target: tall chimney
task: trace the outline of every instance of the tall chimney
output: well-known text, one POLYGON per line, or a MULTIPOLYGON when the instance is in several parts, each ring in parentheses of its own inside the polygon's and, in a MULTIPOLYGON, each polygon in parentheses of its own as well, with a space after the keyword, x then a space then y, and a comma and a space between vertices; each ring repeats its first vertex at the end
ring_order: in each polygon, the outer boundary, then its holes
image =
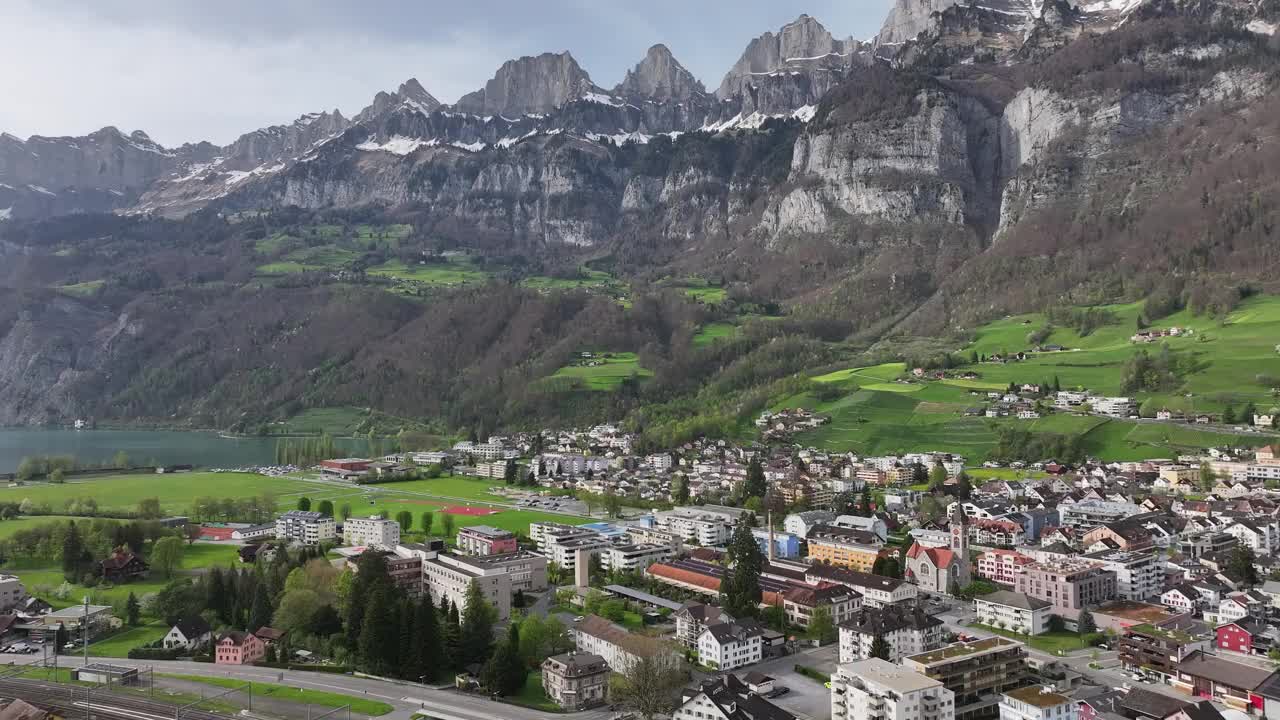
POLYGON ((768 541, 767 556, 770 563, 774 562, 774 549, 775 545, 774 530, 772 522, 772 512, 770 509, 767 513, 768 533, 768 541))

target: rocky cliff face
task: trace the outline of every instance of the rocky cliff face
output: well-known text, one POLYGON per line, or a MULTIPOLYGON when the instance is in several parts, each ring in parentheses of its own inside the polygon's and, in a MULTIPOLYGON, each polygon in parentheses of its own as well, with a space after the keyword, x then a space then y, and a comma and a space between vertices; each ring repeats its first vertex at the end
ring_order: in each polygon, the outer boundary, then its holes
POLYGON ((484 88, 462 97, 454 107, 457 111, 481 115, 498 115, 513 118, 526 114, 543 114, 552 112, 571 100, 589 94, 605 94, 591 80, 588 74, 568 52, 558 53, 547 53, 534 57, 526 57, 506 62, 484 88))
POLYGON ((25 141, 8 134, 0 135, 0 211, 13 218, 91 211, 104 211, 128 205, 157 178, 187 162, 199 162, 211 158, 217 149, 206 143, 169 150, 154 142, 142 130, 126 135, 114 127, 107 127, 84 137, 54 137, 32 136, 25 141))
POLYGON ((371 104, 354 117, 354 122, 361 122, 375 118, 400 105, 407 105, 411 108, 425 114, 441 109, 444 105, 428 92, 415 77, 404 82, 393 94, 382 90, 376 95, 371 104))
POLYGON ((646 100, 658 102, 684 102, 696 97, 704 96, 706 92, 701 82, 677 61, 665 45, 659 44, 649 48, 644 59, 628 72, 621 83, 613 91, 613 95, 630 100, 646 100))

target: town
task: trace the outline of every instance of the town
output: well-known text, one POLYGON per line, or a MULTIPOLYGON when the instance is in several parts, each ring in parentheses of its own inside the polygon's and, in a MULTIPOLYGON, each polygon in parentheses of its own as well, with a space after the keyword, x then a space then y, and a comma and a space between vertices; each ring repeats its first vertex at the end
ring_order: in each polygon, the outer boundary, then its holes
MULTIPOLYGON (((463 502, 418 525, 412 512, 361 515, 349 505, 300 497, 295 508, 251 523, 210 519, 200 500, 191 513, 114 527, 107 555, 93 559, 74 522, 59 546, 68 575, 122 589, 156 576, 174 578, 172 552, 211 546, 235 551, 235 566, 167 584, 144 603, 131 592, 124 608, 29 591, 21 571, 0 578, 0 643, 24 678, 64 666, 72 683, 119 690, 200 672, 198 662, 227 674, 282 668, 291 680, 323 670, 351 692, 396 681, 421 687, 369 715, 504 701, 529 709, 651 718, 846 718, 1054 720, 1097 717, 1206 720, 1280 711, 1280 503, 1280 447, 1219 448, 1163 460, 970 466, 952 452, 863 457, 789 445, 698 440, 662 452, 636 453, 637 439, 611 424, 590 428, 497 436, 432 451, 328 459, 260 472, 306 477, 313 487, 365 491, 451 478, 490 483, 494 502, 463 502), (90 657, 88 651, 138 622, 139 607, 154 608, 166 621, 162 638, 127 651, 129 661, 90 657), (545 512, 515 528, 490 525, 504 512, 545 512)), ((775 439, 824 420, 803 410, 761 414, 757 426, 775 439)), ((180 480, 190 467, 164 468, 180 480)))

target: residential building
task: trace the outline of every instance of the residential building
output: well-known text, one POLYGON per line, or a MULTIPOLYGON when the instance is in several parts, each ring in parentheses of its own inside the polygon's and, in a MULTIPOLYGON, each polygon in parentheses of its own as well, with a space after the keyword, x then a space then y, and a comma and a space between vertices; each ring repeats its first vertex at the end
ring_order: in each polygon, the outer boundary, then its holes
POLYGON ((1001 584, 1010 585, 1014 584, 1017 575, 1021 573, 1023 567, 1034 562, 1034 558, 1013 550, 1001 549, 995 549, 983 553, 977 560, 977 572, 979 576, 1001 584))
POLYGON ((265 656, 265 648, 262 642, 256 636, 242 631, 235 630, 224 633, 218 640, 215 646, 215 664, 244 665, 253 664, 262 660, 265 656))
POLYGON ((1016 592, 1001 590, 974 599, 976 622, 1019 633, 1038 635, 1048 630, 1052 606, 1049 602, 1016 592))
POLYGON ((1078 712, 1076 701, 1040 684, 1003 692, 999 704, 999 720, 1077 720, 1078 712))
POLYGON ((308 545, 331 540, 336 536, 336 524, 333 518, 316 511, 293 510, 285 513, 277 518, 275 538, 308 545))
POLYGON ((1011 519, 979 519, 971 519, 968 530, 969 541, 973 544, 991 547, 1002 547, 1009 548, 1022 545, 1026 537, 1023 526, 1011 519))
POLYGON ((882 608, 863 608, 851 618, 839 625, 839 662, 848 663, 871 657, 872 645, 877 637, 883 638, 890 648, 890 661, 897 662, 900 658, 921 653, 941 647, 943 643, 944 623, 919 607, 889 606, 882 608))
POLYGON ((954 720, 956 699, 953 692, 936 679, 878 658, 873 658, 839 665, 831 680, 831 720, 954 720))
POLYGON ((1146 601, 1158 595, 1164 584, 1165 574, 1165 563, 1163 557, 1149 551, 1141 552, 1106 551, 1084 555, 1085 559, 1101 562, 1103 568, 1115 574, 1116 580, 1116 598, 1138 601, 1146 601))
POLYGON ((136 579, 145 578, 149 570, 148 564, 139 556, 123 548, 117 548, 110 556, 99 563, 99 573, 104 581, 114 583, 128 582, 136 579))
POLYGON ((1052 562, 1034 563, 1024 566, 1024 571, 1017 576, 1014 588, 1017 592, 1052 603, 1052 613, 1059 615, 1069 623, 1074 621, 1081 609, 1089 605, 1095 605, 1114 599, 1116 592, 1116 576, 1093 561, 1069 560, 1052 562))
POLYGON ((1214 645, 1217 649, 1247 654, 1267 655, 1276 644, 1277 630, 1271 625, 1252 618, 1247 618, 1219 626, 1216 630, 1216 636, 1214 645))
POLYGON ((1256 692, 1260 686, 1274 675, 1274 671, 1253 665, 1236 662, 1205 652, 1197 650, 1188 655, 1178 664, 1175 675, 1170 678, 1170 684, 1176 689, 1193 695, 1198 698, 1208 698, 1238 710, 1247 711, 1265 705, 1265 698, 1256 692))
POLYGON ((401 528, 398 522, 377 515, 364 518, 348 518, 343 524, 343 535, 344 543, 350 546, 378 546, 386 548, 393 548, 400 543, 401 528))
POLYGON ((878 558, 888 555, 883 542, 875 533, 864 530, 838 527, 833 525, 818 525, 810 529, 807 539, 809 560, 814 564, 821 563, 847 568, 862 572, 870 572, 878 558))
POLYGON ((733 527, 748 511, 744 509, 713 505, 678 507, 668 511, 659 511, 654 514, 656 524, 658 528, 672 532, 687 542, 704 547, 719 546, 727 543, 732 532, 733 527))
POLYGON ((661 665, 677 669, 680 665, 680 657, 671 646, 655 638, 635 634, 596 615, 588 615, 574 625, 571 631, 578 651, 596 654, 604 658, 609 667, 617 672, 625 673, 641 658, 651 658, 661 665))
POLYGON ((630 541, 637 544, 660 545, 666 545, 677 551, 684 545, 681 537, 674 533, 656 528, 629 526, 626 531, 630 541))
POLYGON ((401 545, 396 547, 396 555, 421 558, 423 589, 430 593, 437 608, 448 600, 465 613, 465 598, 472 583, 478 585, 487 602, 496 607, 500 620, 510 616, 511 596, 515 591, 534 592, 547 589, 547 558, 541 555, 524 551, 491 556, 464 556, 428 548, 420 545, 401 545))
POLYGON ((1183 613, 1196 613, 1203 604, 1199 593, 1191 583, 1183 583, 1163 592, 1160 597, 1160 603, 1174 612, 1183 613))
POLYGON ((862 596, 857 592, 837 583, 822 583, 814 587, 803 586, 790 588, 783 593, 783 608, 789 623, 798 627, 807 628, 815 611, 820 607, 826 607, 834 624, 838 624, 852 617, 854 613, 862 607, 862 596))
POLYGON ((29 596, 24 585, 18 576, 5 574, 0 574, 0 611, 9 611, 25 602, 29 596))
POLYGON ((1270 555, 1280 548, 1280 529, 1273 520, 1267 518, 1247 519, 1241 518, 1235 520, 1222 531, 1236 538, 1239 544, 1249 547, 1258 555, 1270 555))
POLYGON ((884 520, 874 515, 866 517, 857 515, 839 515, 830 525, 866 531, 874 534, 883 542, 888 541, 888 528, 884 520))
POLYGON ((1141 506, 1133 503, 1113 502, 1098 500, 1085 500, 1078 502, 1060 505, 1058 510, 1062 525, 1087 530, 1106 523, 1118 521, 1145 512, 1141 506))
POLYGON ((518 548, 517 538, 512 532, 485 525, 464 527, 459 530, 456 537, 457 548, 462 554, 483 556, 516 552, 518 548))
POLYGON ((862 597, 863 605, 867 607, 882 607, 890 605, 913 603, 918 593, 918 586, 903 580, 826 565, 815 565, 804 569, 804 581, 813 584, 824 582, 836 583, 857 591, 862 597))
POLYGON ((676 622, 676 640, 688 647, 696 647, 703 630, 709 625, 732 622, 733 618, 716 605, 702 603, 694 601, 687 601, 673 615, 676 622))
POLYGON ((207 621, 199 616, 192 616, 178 621, 165 636, 162 641, 163 647, 167 649, 182 648, 190 650, 194 650, 209 642, 212 637, 212 631, 207 621))
POLYGON ((834 512, 823 510, 814 510, 788 514, 784 520, 783 526, 785 531, 800 538, 807 538, 809 530, 817 525, 832 524, 836 517, 834 512))
POLYGON ((1087 549, 1095 547, 1117 550, 1135 551, 1151 547, 1154 543, 1152 532, 1146 525, 1154 517, 1150 514, 1106 523, 1090 530, 1082 537, 1081 546, 1087 549))
POLYGON ((993 717, 998 714, 999 693, 1026 685, 1027 669, 1026 660, 1027 654, 1023 644, 1006 638, 995 637, 971 642, 952 644, 936 650, 904 658, 901 663, 904 668, 922 673, 939 681, 954 694, 957 720, 968 720, 993 717))
POLYGON ((697 642, 699 664, 721 671, 734 669, 759 662, 763 655, 763 628, 754 620, 745 620, 719 623, 705 626, 697 642))
POLYGON ((600 550, 601 566, 604 570, 625 571, 642 571, 655 562, 663 562, 674 557, 676 553, 676 549, 668 545, 642 544, 629 544, 625 545, 610 545, 600 550))
POLYGON ((55 628, 60 624, 74 637, 81 637, 83 633, 82 627, 87 624, 88 633, 91 638, 96 636, 109 629, 113 621, 112 606, 90 605, 86 608, 82 603, 59 610, 49 612, 39 617, 38 622, 49 628, 55 628))
POLYGON ((1090 401, 1094 412, 1115 417, 1128 417, 1137 413, 1137 406, 1133 398, 1123 397, 1093 397, 1090 401))
POLYGON ((1239 540, 1233 535, 1225 532, 1213 531, 1205 531, 1181 537, 1177 546, 1178 553, 1194 560, 1198 560, 1202 557, 1215 555, 1226 552, 1235 546, 1239 540))
POLYGON ((748 684, 730 672, 721 676, 707 680, 692 688, 688 688, 683 692, 681 705, 672 713, 672 720, 797 720, 795 715, 769 702, 748 684))
POLYGON ((571 712, 592 708, 607 703, 609 667, 604 658, 596 654, 571 652, 545 658, 541 666, 543 687, 548 697, 564 710, 571 712))

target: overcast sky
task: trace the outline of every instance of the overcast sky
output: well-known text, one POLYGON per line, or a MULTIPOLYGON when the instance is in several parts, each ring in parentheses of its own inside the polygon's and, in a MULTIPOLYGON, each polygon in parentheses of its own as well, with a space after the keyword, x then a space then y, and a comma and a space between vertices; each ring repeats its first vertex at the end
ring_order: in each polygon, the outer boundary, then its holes
POLYGON ((653 43, 661 42, 712 91, 750 39, 808 12, 836 35, 866 39, 875 34, 889 8, 887 0, 373 0, 0 0, 0 130, 16 135, 80 135, 110 124, 129 132, 140 128, 165 145, 206 139, 223 145, 254 128, 288 121, 307 111, 338 108, 348 116, 362 109, 379 89, 393 89, 408 77, 417 77, 428 91, 445 103, 481 86, 505 59, 543 52, 569 50, 600 86, 613 87, 653 43))

